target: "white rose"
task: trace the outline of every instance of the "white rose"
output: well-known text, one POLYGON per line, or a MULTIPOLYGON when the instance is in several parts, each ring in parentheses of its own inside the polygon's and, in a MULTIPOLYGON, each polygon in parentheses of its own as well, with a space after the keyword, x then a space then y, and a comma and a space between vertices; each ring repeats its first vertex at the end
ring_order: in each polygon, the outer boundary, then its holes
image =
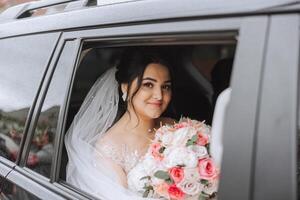
POLYGON ((191 196, 198 194, 202 189, 203 185, 196 181, 191 182, 186 180, 182 180, 184 181, 181 181, 178 185, 179 188, 185 193, 189 195, 193 195, 191 196))
POLYGON ((187 148, 191 150, 194 152, 195 152, 195 153, 198 158, 199 159, 204 158, 208 156, 208 153, 206 147, 202 146, 194 145, 192 145, 187 148))
POLYGON ((184 168, 184 180, 188 181, 189 182, 195 182, 200 180, 200 175, 198 171, 198 168, 196 167, 194 168, 184 168))
POLYGON ((173 136, 172 145, 177 146, 185 146, 188 140, 189 139, 191 138, 194 133, 195 135, 195 130, 189 127, 184 127, 186 128, 181 128, 177 130, 173 133, 173 136))
POLYGON ((210 181, 208 185, 203 187, 203 191, 207 194, 211 195, 212 194, 215 192, 217 192, 218 188, 218 181, 216 180, 212 180, 214 181, 210 181))
POLYGON ((152 156, 148 155, 146 155, 142 163, 144 168, 144 170, 147 176, 148 175, 152 175, 155 170, 156 170, 157 166, 157 164, 155 160, 152 156))
POLYGON ((146 177, 144 176, 148 176, 147 175, 142 164, 141 163, 137 165, 128 173, 127 178, 128 184, 128 188, 133 191, 138 193, 139 192, 145 190, 142 188, 146 185, 144 184, 148 185, 150 182, 150 180, 146 178, 141 180, 141 178, 146 177))
POLYGON ((155 139, 153 140, 157 141, 161 140, 162 136, 168 133, 169 133, 169 127, 167 126, 163 126, 161 127, 156 131, 155 135, 155 139))
POLYGON ((164 153, 165 156, 164 163, 167 168, 170 168, 179 165, 183 165, 188 168, 192 168, 197 166, 197 162, 198 162, 196 154, 192 151, 184 147, 173 147, 175 148, 170 147, 172 148, 167 148, 164 153))
POLYGON ((163 134, 161 137, 161 139, 163 146, 169 146, 172 142, 174 134, 172 133, 165 133, 167 134, 163 134))

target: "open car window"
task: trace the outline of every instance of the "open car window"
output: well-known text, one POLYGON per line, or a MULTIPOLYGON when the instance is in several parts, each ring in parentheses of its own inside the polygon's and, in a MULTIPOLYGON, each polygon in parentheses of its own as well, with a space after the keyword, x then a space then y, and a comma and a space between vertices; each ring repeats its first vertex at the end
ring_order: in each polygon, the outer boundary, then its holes
MULTIPOLYGON (((181 40, 180 44, 154 44, 148 43, 146 46, 143 41, 138 45, 128 45, 124 44, 120 45, 112 43, 112 44, 93 41, 87 41, 83 43, 71 88, 72 88, 68 103, 67 119, 65 125, 66 133, 71 125, 75 116, 81 107, 86 96, 99 77, 107 70, 114 67, 119 61, 124 53, 135 48, 149 48, 155 49, 167 56, 174 71, 174 93, 171 104, 163 115, 165 117, 172 118, 178 120, 183 117, 188 117, 199 121, 203 121, 210 126, 212 122, 214 109, 217 97, 222 91, 230 86, 230 80, 235 52, 236 46, 236 42, 233 36, 230 41, 208 44, 192 44, 188 41, 186 45, 181 40)), ((66 166, 68 162, 68 155, 65 148, 63 148, 60 172, 60 180, 66 183, 66 166)), ((78 186, 70 184, 71 186, 78 189, 78 186)))

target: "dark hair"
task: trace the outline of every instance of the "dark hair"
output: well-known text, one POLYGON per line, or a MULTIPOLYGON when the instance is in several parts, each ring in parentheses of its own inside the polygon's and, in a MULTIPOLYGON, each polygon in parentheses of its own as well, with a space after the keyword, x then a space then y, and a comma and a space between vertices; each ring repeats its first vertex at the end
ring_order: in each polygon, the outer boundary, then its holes
MULTIPOLYGON (((137 78, 137 88, 132 94, 132 99, 136 95, 141 86, 142 82, 143 75, 146 68, 150 63, 154 63, 163 65, 167 67, 169 71, 171 78, 172 86, 173 84, 173 71, 168 61, 168 56, 160 49, 152 47, 132 47, 125 49, 123 54, 117 66, 116 79, 119 84, 119 96, 122 96, 121 84, 128 84, 127 93, 128 94, 132 85, 133 81, 137 78)), ((119 102, 119 107, 117 116, 115 122, 126 112, 127 108, 127 103, 128 97, 127 95, 125 102, 121 100, 119 102)), ((131 100, 131 104, 134 110, 134 106, 131 100)), ((172 91, 173 93, 173 86, 172 91)))

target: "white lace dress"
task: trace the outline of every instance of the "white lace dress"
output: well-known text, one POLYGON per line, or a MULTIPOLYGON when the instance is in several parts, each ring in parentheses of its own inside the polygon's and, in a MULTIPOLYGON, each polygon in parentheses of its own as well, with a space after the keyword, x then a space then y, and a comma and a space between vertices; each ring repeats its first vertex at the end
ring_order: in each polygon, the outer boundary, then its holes
POLYGON ((142 190, 145 185, 146 181, 146 179, 144 179, 140 180, 141 175, 146 174, 147 174, 149 170, 145 166, 145 161, 144 156, 145 158, 146 153, 141 153, 131 148, 127 145, 125 144, 119 145, 115 145, 111 143, 106 143, 101 145, 100 150, 103 155, 113 161, 117 164, 123 169, 127 176, 127 181, 128 189, 136 194, 141 197, 143 194, 142 190), (143 165, 142 163, 143 160, 143 165))
POLYGON ((136 165, 142 156, 137 150, 133 150, 130 148, 125 144, 120 145, 116 145, 110 142, 106 142, 99 148, 100 152, 107 158, 108 158, 113 161, 117 164, 123 169, 126 174, 128 174, 133 167, 136 166, 136 165))

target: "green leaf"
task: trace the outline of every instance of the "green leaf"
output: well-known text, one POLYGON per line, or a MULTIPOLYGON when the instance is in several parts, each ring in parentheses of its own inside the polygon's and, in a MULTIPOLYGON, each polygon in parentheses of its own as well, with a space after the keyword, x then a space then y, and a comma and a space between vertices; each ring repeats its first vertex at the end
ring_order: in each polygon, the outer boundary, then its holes
POLYGON ((150 185, 146 185, 145 183, 145 187, 144 185, 143 189, 148 190, 153 190, 153 187, 150 185))
MULTIPOLYGON (((205 197, 200 194, 198 198, 198 200, 206 200, 206 197, 205 197)), ((144 196, 143 195, 143 197, 144 197, 144 196)))
POLYGON ((199 195, 198 200, 207 200, 209 197, 209 195, 205 193, 204 194, 203 192, 199 195))
POLYGON ((198 137, 197 135, 193 135, 195 136, 191 136, 193 137, 187 141, 186 145, 187 147, 191 145, 195 145, 197 141, 198 137))
POLYGON ((201 195, 199 195, 198 200, 207 200, 207 198, 201 195))
POLYGON ((166 148, 167 147, 162 146, 159 150, 159 153, 163 153, 166 148))
POLYGON ((193 137, 192 135, 191 142, 192 140, 195 144, 198 138, 197 134, 196 136, 195 134, 193 137))
POLYGON ((209 198, 210 196, 210 195, 202 191, 200 195, 205 196, 203 197, 209 198))
POLYGON ((194 142, 190 139, 189 139, 186 144, 186 147, 193 145, 194 145, 194 142))
POLYGON ((210 151, 210 144, 209 143, 204 146, 206 147, 208 152, 210 151))
POLYGON ((155 172, 154 176, 160 179, 166 180, 170 178, 169 174, 167 172, 160 170, 156 172, 155 172))
POLYGON ((143 196, 144 198, 148 197, 150 190, 145 190, 144 194, 143 192, 143 196))
POLYGON ((207 185, 209 182, 208 180, 202 179, 200 180, 201 184, 207 185))
POLYGON ((166 182, 166 183, 170 185, 174 183, 174 181, 170 178, 164 181, 166 182))
POLYGON ((139 179, 142 180, 146 179, 150 180, 152 178, 149 176, 145 176, 139 179))

